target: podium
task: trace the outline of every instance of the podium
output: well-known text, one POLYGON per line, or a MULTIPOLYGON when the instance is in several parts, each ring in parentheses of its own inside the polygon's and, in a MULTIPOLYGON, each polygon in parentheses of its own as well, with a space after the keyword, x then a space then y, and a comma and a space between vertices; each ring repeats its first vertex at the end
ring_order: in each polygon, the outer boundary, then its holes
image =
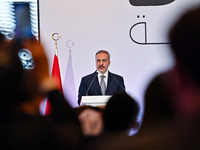
POLYGON ((93 107, 97 106, 106 105, 107 102, 111 96, 112 95, 106 95, 102 96, 82 96, 82 101, 81 105, 86 105, 95 106, 93 107))

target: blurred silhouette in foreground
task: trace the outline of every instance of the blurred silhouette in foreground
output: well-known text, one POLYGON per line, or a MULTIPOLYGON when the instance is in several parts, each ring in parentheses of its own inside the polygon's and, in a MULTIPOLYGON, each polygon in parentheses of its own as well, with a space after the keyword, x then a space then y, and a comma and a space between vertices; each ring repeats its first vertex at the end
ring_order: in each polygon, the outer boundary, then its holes
POLYGON ((82 134, 81 127, 76 114, 58 90, 49 76, 48 64, 46 55, 45 55, 43 47, 34 39, 28 40, 24 40, 20 47, 16 43, 15 39, 7 43, 2 37, 0 44, 0 109, 0 136, 1 134, 0 143, 3 149, 84 149, 84 139, 82 134), (32 54, 35 66, 35 68, 28 70, 23 68, 22 63, 18 55, 18 51, 23 48, 28 49, 32 54), (53 107, 53 112, 51 116, 41 116, 39 113, 39 105, 43 98, 48 97, 53 107))
POLYGON ((103 131, 99 136, 89 138, 88 147, 88 149, 105 149, 107 148, 110 149, 106 146, 111 143, 110 139, 115 138, 123 138, 128 136, 128 133, 131 127, 133 127, 136 122, 137 117, 139 112, 139 107, 136 101, 126 93, 120 93, 113 95, 108 101, 105 107, 105 109, 103 115, 104 130, 103 131))
POLYGON ((128 132, 131 127, 132 127, 135 122, 139 111, 139 107, 136 101, 126 93, 119 93, 121 94, 116 94, 111 97, 108 101, 105 107, 104 116, 103 114, 104 126, 105 126, 104 129, 106 131, 112 132, 113 131, 121 131, 129 133, 128 132))

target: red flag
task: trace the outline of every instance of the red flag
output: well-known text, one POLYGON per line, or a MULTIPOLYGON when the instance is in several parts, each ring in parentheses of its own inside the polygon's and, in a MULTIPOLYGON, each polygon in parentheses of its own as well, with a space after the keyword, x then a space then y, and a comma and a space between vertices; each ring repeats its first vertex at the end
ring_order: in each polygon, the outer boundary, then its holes
MULTIPOLYGON (((51 77, 54 81, 56 85, 62 94, 63 94, 62 84, 61 79, 59 65, 58 58, 55 54, 54 57, 52 72, 51 77)), ((48 99, 46 105, 45 115, 49 115, 51 113, 52 109, 51 105, 48 99)))

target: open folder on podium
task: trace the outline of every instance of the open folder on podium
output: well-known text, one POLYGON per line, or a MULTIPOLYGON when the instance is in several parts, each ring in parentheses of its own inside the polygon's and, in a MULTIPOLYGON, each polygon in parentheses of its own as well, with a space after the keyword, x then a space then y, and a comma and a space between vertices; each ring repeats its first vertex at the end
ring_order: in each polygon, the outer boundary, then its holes
POLYGON ((108 95, 104 96, 82 96, 82 104, 80 105, 86 105, 95 106, 106 105, 107 102, 111 96, 112 95, 108 95))

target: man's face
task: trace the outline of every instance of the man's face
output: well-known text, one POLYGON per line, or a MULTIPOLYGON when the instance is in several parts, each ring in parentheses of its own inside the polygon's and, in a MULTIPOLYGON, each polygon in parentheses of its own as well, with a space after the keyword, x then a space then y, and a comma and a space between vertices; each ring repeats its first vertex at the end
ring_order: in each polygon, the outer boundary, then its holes
POLYGON ((110 64, 110 62, 108 54, 104 53, 99 53, 98 55, 97 53, 96 60, 96 67, 98 71, 102 74, 103 74, 107 71, 110 64))

